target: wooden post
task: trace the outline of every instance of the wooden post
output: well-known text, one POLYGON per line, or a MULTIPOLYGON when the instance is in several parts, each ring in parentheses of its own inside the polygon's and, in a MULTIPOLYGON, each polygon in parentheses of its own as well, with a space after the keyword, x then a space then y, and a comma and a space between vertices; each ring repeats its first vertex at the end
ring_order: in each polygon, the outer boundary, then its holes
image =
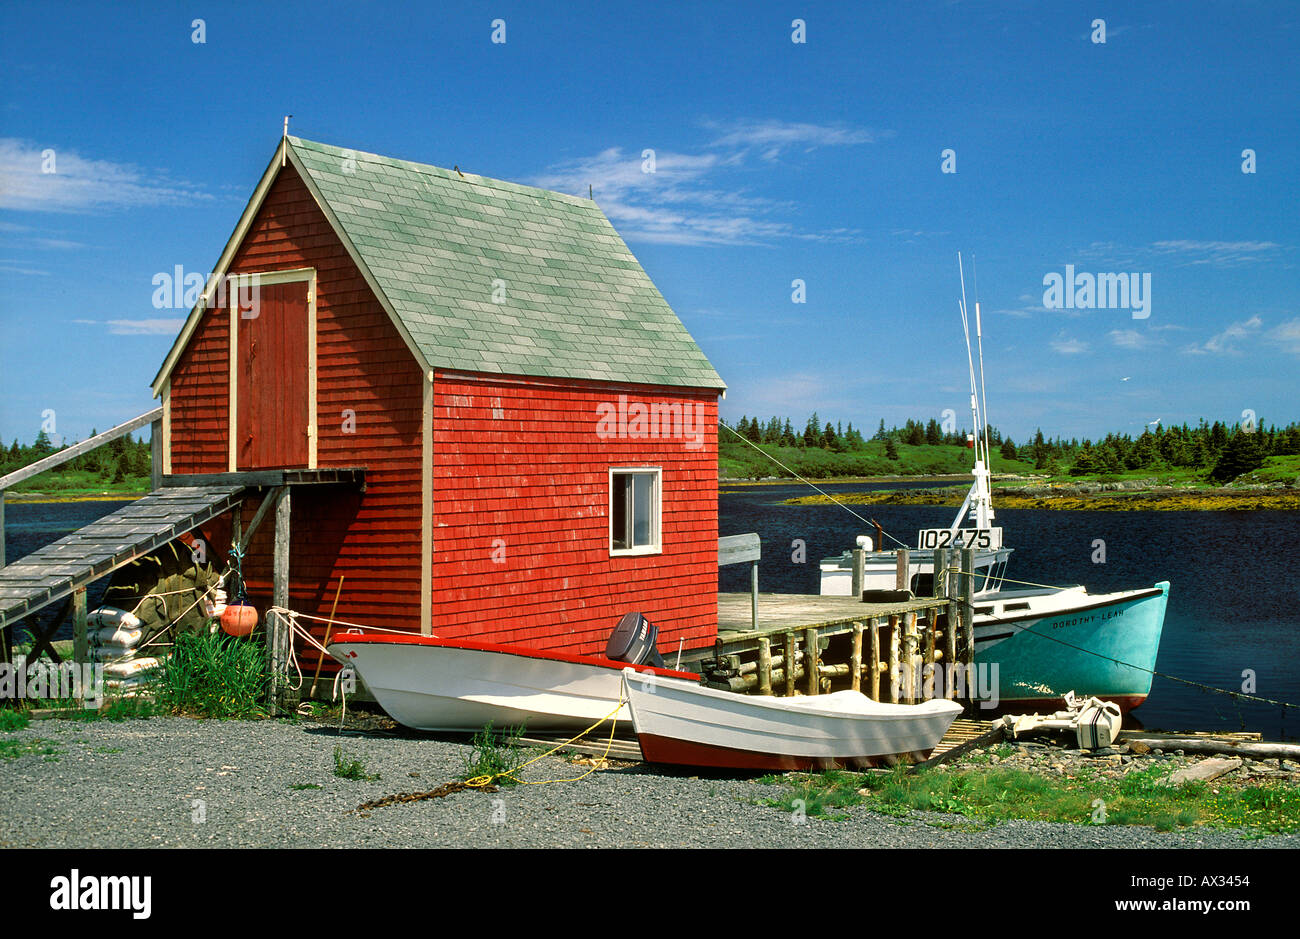
POLYGON ((863 635, 863 624, 855 621, 852 625, 852 646, 850 666, 851 682, 851 690, 861 692, 862 651, 863 635))
POLYGON ((758 692, 762 695, 772 695, 772 661, 770 645, 770 638, 761 636, 758 640, 758 692))
POLYGON ((5 494, 4 490, 0 490, 0 570, 6 565, 5 547, 5 505, 4 507, 5 494))
POLYGON ((162 421, 160 417, 151 423, 151 491, 156 491, 161 488, 161 483, 163 464, 163 444, 162 421))
POLYGON ((940 680, 937 675, 936 654, 937 611, 934 607, 927 611, 926 626, 926 638, 922 673, 923 677, 928 674, 930 678, 929 694, 926 696, 924 686, 922 690, 924 697, 931 698, 935 697, 936 683, 940 680))
POLYGON ((73 635, 73 661, 79 665, 89 661, 89 650, 87 634, 87 595, 85 587, 74 591, 72 598, 73 635))
POLYGON ((864 588, 865 572, 865 550, 859 547, 852 550, 852 578, 851 595, 856 599, 861 600, 864 588))
POLYGON ((881 662, 879 632, 879 619, 874 617, 869 622, 869 656, 868 660, 869 668, 869 697, 876 701, 880 701, 880 668, 881 662))
POLYGON ((899 619, 898 615, 889 615, 890 645, 888 657, 889 697, 890 703, 899 703, 899 690, 900 640, 899 619))
POLYGON ((795 692, 796 640, 796 636, 793 631, 784 633, 784 683, 786 696, 793 696, 795 692))
POLYGON ((947 548, 936 548, 933 555, 932 572, 933 590, 932 595, 936 598, 947 596, 946 574, 948 566, 949 552, 947 548))
POLYGON ((809 695, 816 695, 820 693, 820 657, 818 645, 818 631, 816 627, 808 627, 805 631, 805 668, 809 695))
POLYGON ((975 553, 973 548, 963 548, 960 553, 961 563, 961 572, 959 576, 959 595, 962 624, 962 641, 965 648, 962 654, 963 663, 967 668, 967 686, 968 698, 973 687, 974 671, 973 592, 975 553))
POLYGON ((919 636, 917 630, 918 617, 916 612, 909 612, 904 615, 904 650, 905 668, 904 677, 905 699, 906 703, 915 703, 919 696, 917 666, 919 643, 919 636))
MULTIPOLYGON (((289 608, 291 491, 288 487, 283 487, 276 503, 273 566, 273 589, 272 602, 274 606, 289 608)), ((268 618, 268 646, 272 675, 272 705, 278 705, 284 693, 284 685, 279 671, 287 664, 289 644, 292 640, 288 623, 278 616, 268 618)))
POLYGON ((909 564, 909 551, 905 548, 899 548, 896 553, 896 589, 900 591, 910 589, 909 564))
POLYGON ((756 631, 758 629, 757 616, 758 596, 759 588, 758 584, 759 570, 758 560, 751 563, 751 628, 756 631))

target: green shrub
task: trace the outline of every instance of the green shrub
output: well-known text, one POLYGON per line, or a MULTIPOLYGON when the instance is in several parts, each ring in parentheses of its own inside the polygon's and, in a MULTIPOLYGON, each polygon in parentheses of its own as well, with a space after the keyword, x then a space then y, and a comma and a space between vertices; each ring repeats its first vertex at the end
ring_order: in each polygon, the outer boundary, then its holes
POLYGON ((174 712, 219 718, 245 718, 266 716, 268 712, 264 704, 269 677, 264 646, 258 641, 236 638, 219 633, 180 634, 162 671, 157 698, 160 705, 174 712))
POLYGON ((518 781, 510 775, 521 767, 525 751, 518 744, 525 731, 523 726, 494 733, 490 722, 472 738, 470 753, 464 758, 465 772, 463 777, 466 781, 481 777, 493 777, 492 781, 504 785, 513 785, 518 781))

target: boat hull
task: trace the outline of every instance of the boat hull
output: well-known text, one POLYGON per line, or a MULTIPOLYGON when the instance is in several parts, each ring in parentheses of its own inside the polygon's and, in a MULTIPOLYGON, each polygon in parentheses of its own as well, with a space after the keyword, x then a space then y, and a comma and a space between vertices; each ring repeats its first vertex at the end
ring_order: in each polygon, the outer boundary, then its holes
POLYGON ((916 705, 879 704, 855 692, 789 699, 737 694, 674 680, 646 680, 629 675, 626 693, 644 758, 650 762, 717 768, 772 770, 863 767, 926 758, 962 709, 952 701, 936 700, 916 705))
POLYGON ((1063 608, 1045 613, 1033 610, 1011 616, 975 617, 975 666, 986 670, 980 681, 989 682, 996 664, 997 704, 985 711, 1057 710, 1068 692, 1115 702, 1125 713, 1140 705, 1149 694, 1168 600, 1169 582, 1162 582, 1149 589, 1093 597, 1081 592, 1055 595, 1069 601, 1063 608))
MULTIPOLYGON (((342 633, 329 644, 329 651, 337 660, 354 667, 381 707, 395 720, 407 727, 424 731, 476 731, 491 721, 495 727, 524 727, 537 732, 580 731, 608 717, 631 726, 626 704, 620 706, 622 671, 628 663, 508 646, 416 636, 374 636, 342 633)), ((693 678, 691 674, 647 667, 643 669, 658 676, 693 678)))

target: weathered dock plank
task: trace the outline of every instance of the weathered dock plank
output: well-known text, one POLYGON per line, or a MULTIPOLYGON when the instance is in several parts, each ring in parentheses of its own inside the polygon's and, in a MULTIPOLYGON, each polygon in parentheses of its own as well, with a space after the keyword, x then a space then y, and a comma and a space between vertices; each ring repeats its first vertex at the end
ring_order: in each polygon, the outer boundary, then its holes
POLYGON ((153 493, 0 569, 0 629, 54 602, 73 595, 112 570, 163 545, 177 536, 231 509, 242 497, 242 485, 164 489, 153 493))

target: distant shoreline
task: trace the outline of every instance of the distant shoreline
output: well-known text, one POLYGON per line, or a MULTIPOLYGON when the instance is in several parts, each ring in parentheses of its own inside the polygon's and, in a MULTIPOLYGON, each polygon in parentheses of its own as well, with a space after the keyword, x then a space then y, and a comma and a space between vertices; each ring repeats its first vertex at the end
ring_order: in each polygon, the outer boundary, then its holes
MULTIPOLYGON (((1095 491, 1067 485, 993 489, 994 502, 998 508, 1103 511, 1209 511, 1300 510, 1300 488, 1217 489, 1199 489, 1164 487, 1137 489, 1115 489, 1095 491)), ((834 500, 847 505, 906 505, 958 507, 962 504, 965 493, 960 487, 837 493, 834 500)), ((816 495, 781 500, 783 505, 832 505, 828 496, 816 495)))
POLYGON ((11 490, 5 493, 4 500, 6 504, 37 504, 100 501, 133 501, 147 495, 147 491, 98 492, 90 493, 79 492, 63 494, 47 492, 16 492, 11 490))

